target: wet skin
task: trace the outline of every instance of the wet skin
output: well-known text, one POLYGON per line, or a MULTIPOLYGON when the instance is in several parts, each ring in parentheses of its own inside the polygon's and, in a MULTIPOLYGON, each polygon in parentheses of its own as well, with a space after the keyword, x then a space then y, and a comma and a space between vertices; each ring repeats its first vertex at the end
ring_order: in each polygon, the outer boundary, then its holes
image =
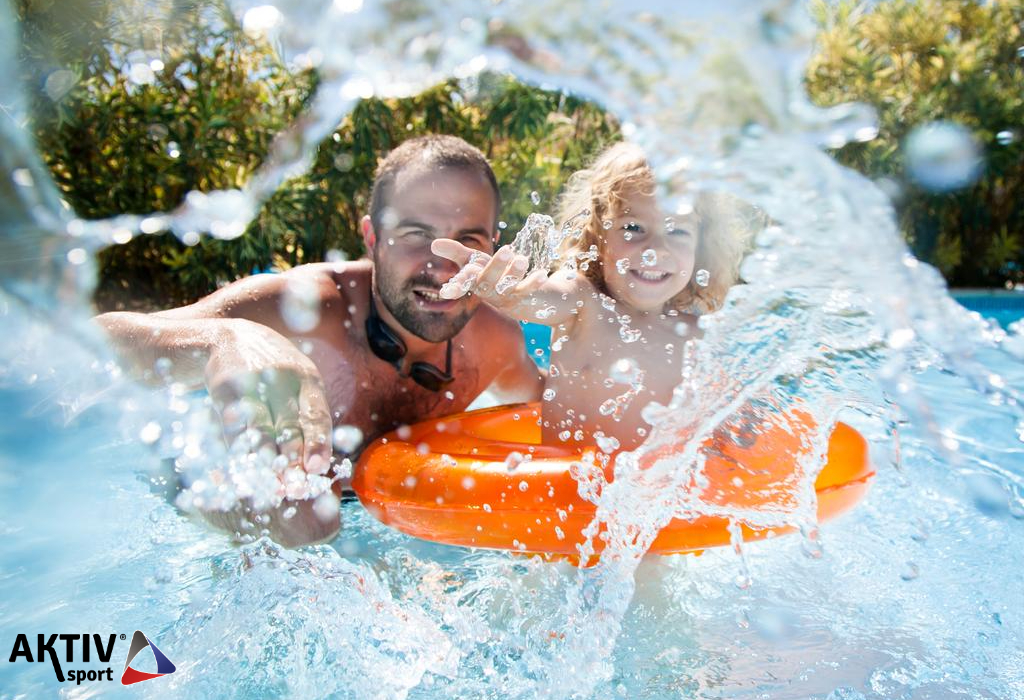
MULTIPOLYGON (((434 293, 458 267, 430 252, 434 239, 449 239, 474 250, 491 251, 496 216, 494 196, 484 177, 460 172, 400 172, 389 197, 390 209, 379 232, 364 218, 363 235, 373 260, 304 265, 282 274, 252 276, 228 286, 190 306, 149 315, 113 313, 98 318, 121 351, 142 370, 151 369, 157 357, 170 357, 175 380, 194 385, 205 384, 223 416, 226 438, 229 442, 245 429, 256 429, 264 446, 286 455, 293 468, 319 474, 328 470, 333 426, 348 425, 360 429, 366 442, 395 427, 462 410, 488 387, 507 402, 539 398, 542 379, 526 351, 519 325, 475 299, 441 300, 434 293), (407 353, 401 369, 376 357, 367 346, 365 327, 372 286, 377 289, 377 313, 406 343, 407 353), (444 368, 445 342, 451 336, 453 382, 440 392, 428 391, 403 374, 412 362, 423 361, 444 368), (296 285, 311 291, 320 318, 311 329, 298 331, 289 326, 281 305, 296 285)), ((339 529, 336 517, 329 523, 282 524, 286 545, 328 538, 339 529)))
POLYGON ((486 258, 447 240, 434 243, 434 251, 460 264, 460 271, 444 294, 455 296, 468 284, 476 296, 515 318, 553 326, 552 360, 543 412, 544 442, 592 442, 598 433, 616 438, 624 449, 634 448, 642 442, 650 426, 641 417, 641 409, 653 400, 664 405, 681 378, 681 359, 685 341, 697 335, 695 316, 668 311, 665 305, 685 288, 693 276, 698 227, 693 217, 665 216, 650 195, 636 194, 626 197, 622 211, 602 237, 601 256, 605 286, 612 298, 603 295, 581 274, 560 270, 550 275, 541 270, 526 275, 527 261, 507 247, 486 258), (612 366, 623 358, 639 371, 640 387, 634 390, 612 366), (600 407, 610 400, 621 404, 613 414, 602 415, 600 407), (654 250, 654 264, 645 264, 643 253, 654 250), (639 332, 639 337, 632 341, 624 329, 639 332), (623 259, 624 273, 619 272, 616 262, 623 259), (542 308, 551 313, 537 316, 542 308))

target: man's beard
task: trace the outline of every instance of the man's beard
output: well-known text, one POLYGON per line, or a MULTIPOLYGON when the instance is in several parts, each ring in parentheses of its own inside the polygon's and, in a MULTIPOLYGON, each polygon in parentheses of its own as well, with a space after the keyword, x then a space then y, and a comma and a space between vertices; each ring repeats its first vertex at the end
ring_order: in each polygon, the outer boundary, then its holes
POLYGON ((380 268, 375 265, 375 279, 376 293, 386 308, 402 327, 416 336, 428 342, 441 342, 452 338, 461 331, 472 316, 475 308, 467 308, 464 301, 462 310, 456 313, 427 311, 419 306, 412 291, 414 287, 422 287, 438 291, 442 283, 425 274, 419 275, 400 284, 391 279, 378 274, 380 268))

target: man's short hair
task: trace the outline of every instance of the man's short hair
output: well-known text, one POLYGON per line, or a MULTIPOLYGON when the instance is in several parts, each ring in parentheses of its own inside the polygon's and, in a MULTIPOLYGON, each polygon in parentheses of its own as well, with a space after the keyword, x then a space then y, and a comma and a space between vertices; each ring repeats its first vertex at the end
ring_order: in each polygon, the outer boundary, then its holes
POLYGON ((370 218, 375 230, 381 231, 381 218, 398 173, 408 167, 437 168, 454 168, 482 174, 491 186, 495 199, 495 217, 499 214, 501 206, 501 196, 495 175, 482 152, 459 137, 448 135, 426 135, 405 141, 389 153, 379 164, 376 171, 370 199, 370 218))

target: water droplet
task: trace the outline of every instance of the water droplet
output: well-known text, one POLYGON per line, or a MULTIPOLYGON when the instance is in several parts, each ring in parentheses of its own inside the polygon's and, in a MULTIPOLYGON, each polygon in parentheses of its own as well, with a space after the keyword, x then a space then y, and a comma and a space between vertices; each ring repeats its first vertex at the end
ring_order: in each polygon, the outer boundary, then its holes
POLYGON ((153 444, 159 440, 162 434, 162 429, 158 422, 151 421, 143 427, 139 434, 139 439, 145 444, 149 445, 153 444))
POLYGON ((27 168, 17 168, 12 171, 11 176, 12 181, 17 185, 23 187, 33 187, 34 181, 32 174, 27 168))
POLYGON ((541 202, 541 197, 537 191, 532 191, 530 195, 531 200, 534 206, 539 206, 541 202))
POLYGON ((556 525, 554 529, 556 534, 556 538, 559 540, 564 540, 565 536, 565 535, 564 531, 559 527, 557 526, 556 525))
POLYGON ((490 513, 492 512, 492 508, 490 504, 486 503, 482 504, 482 508, 485 512, 490 513))
POLYGON ((348 458, 343 458, 340 462, 335 465, 334 471, 336 476, 341 479, 346 479, 351 478, 353 469, 352 461, 348 458))
POLYGON ((606 436, 603 432, 599 431, 595 433, 594 437, 598 447, 601 451, 607 454, 614 453, 620 447, 620 443, 614 436, 606 436))
POLYGON ((465 490, 472 490, 475 486, 475 479, 470 476, 465 476, 461 481, 462 488, 465 490))
POLYGON ((920 573, 918 565, 911 561, 906 561, 900 572, 900 578, 905 581, 910 581, 919 577, 920 573))
POLYGON ((632 232, 627 230, 623 233, 623 237, 625 241, 631 241, 633 237, 633 236, 632 232))
POLYGON ((616 269, 619 274, 626 274, 628 271, 630 262, 628 258, 622 258, 617 260, 615 265, 616 269))
POLYGON ((559 439, 564 442, 569 440, 571 437, 571 432, 568 430, 564 430, 559 433, 558 436, 559 439))
POLYGON ((612 380, 618 383, 631 385, 637 380, 640 369, 638 364, 634 358, 620 358, 613 363, 608 374, 612 380))
POLYGON ((295 278, 288 281, 280 302, 280 310, 282 318, 287 326, 293 331, 299 333, 305 333, 314 329, 320 323, 320 296, 316 285, 312 280, 305 278, 295 278))
POLYGON ((609 416, 615 413, 617 407, 617 403, 615 399, 609 399, 604 401, 599 408, 599 413, 604 416, 609 416))
POLYGON ((53 72, 46 78, 44 89, 51 100, 57 101, 63 98, 78 82, 78 77, 73 71, 61 69, 53 72))
POLYGON ((535 318, 539 320, 545 320, 549 318, 555 314, 557 310, 554 306, 549 306, 539 310, 535 314, 535 318))
POLYGON ((604 230, 609 230, 613 227, 613 222, 610 220, 605 220, 602 222, 602 226, 604 230))
POLYGON ((699 269, 696 273, 694 279, 697 285, 703 287, 707 287, 710 281, 710 274, 708 270, 704 269, 699 269))
POLYGON ((966 127, 950 122, 933 122, 915 128, 905 141, 905 153, 908 173, 915 182, 925 189, 938 192, 947 192, 963 188, 973 183, 981 174, 983 167, 981 150, 974 136, 966 127))
POLYGON ((890 348, 897 350, 901 349, 909 345, 915 339, 915 333, 913 329, 909 328, 894 329, 888 336, 887 343, 890 348))
POLYGON ((130 65, 128 69, 128 77, 129 81, 136 85, 147 85, 155 82, 155 74, 149 63, 143 62, 135 62, 130 65))
POLYGON ((645 249, 641 255, 642 264, 647 267, 651 267, 657 264, 657 254, 655 250, 651 249, 645 249))
POLYGON ((1011 130, 1002 130, 996 134, 996 140, 1001 145, 1011 145, 1016 139, 1016 133, 1011 130))
POLYGON ((543 400, 547 401, 551 401, 555 398, 556 394, 555 390, 549 388, 544 390, 543 395, 543 400))
POLYGON ((166 147, 166 152, 169 157, 173 159, 177 159, 181 154, 180 147, 178 143, 174 141, 169 141, 166 147))
POLYGON ((504 294, 518 283, 519 279, 512 275, 506 275, 499 280, 495 285, 495 290, 497 294, 504 294))
POLYGON ((83 248, 73 248, 67 252, 67 259, 70 264, 75 265, 81 265, 85 263, 88 258, 87 251, 83 248))
POLYGON ((264 36, 282 23, 283 15, 274 5, 260 5, 246 11, 242 19, 242 28, 247 35, 253 38, 259 38, 264 36))
POLYGON ((824 700, 866 700, 866 698, 863 694, 852 687, 848 686, 843 686, 835 688, 824 700))
POLYGON ((444 395, 446 399, 450 401, 454 400, 455 396, 453 392, 449 390, 450 391, 446 391, 444 395))
POLYGON ((518 489, 522 492, 528 491, 529 485, 525 480, 522 481, 520 481, 518 485, 518 489))
POLYGON ((632 329, 623 323, 619 330, 620 339, 626 343, 630 343, 635 342, 642 337, 641 331, 638 329, 632 329))
POLYGON ((504 466, 507 471, 512 471, 524 461, 524 455, 516 451, 514 451, 509 453, 504 461, 504 466))
POLYGON ((358 428, 351 425, 342 425, 335 428, 332 434, 332 445, 337 452, 346 453, 354 453, 362 443, 363 439, 363 432, 358 428))

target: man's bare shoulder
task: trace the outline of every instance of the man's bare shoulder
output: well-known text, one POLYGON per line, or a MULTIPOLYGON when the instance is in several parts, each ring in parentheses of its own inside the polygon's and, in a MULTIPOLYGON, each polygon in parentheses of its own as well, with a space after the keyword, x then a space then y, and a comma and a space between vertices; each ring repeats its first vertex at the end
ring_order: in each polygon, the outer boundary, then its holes
POLYGON ((189 306, 162 312, 158 315, 170 318, 232 317, 249 319, 275 326, 280 318, 280 310, 285 299, 291 296, 299 298, 311 291, 321 306, 348 308, 348 299, 353 296, 352 291, 369 284, 371 264, 366 260, 341 263, 317 263, 302 265, 280 273, 261 273, 237 280, 189 306))
POLYGON ((311 263, 294 268, 285 274, 314 280, 322 290, 321 299, 336 298, 359 305, 360 301, 366 299, 372 275, 372 263, 364 258, 359 260, 334 263, 311 263))

